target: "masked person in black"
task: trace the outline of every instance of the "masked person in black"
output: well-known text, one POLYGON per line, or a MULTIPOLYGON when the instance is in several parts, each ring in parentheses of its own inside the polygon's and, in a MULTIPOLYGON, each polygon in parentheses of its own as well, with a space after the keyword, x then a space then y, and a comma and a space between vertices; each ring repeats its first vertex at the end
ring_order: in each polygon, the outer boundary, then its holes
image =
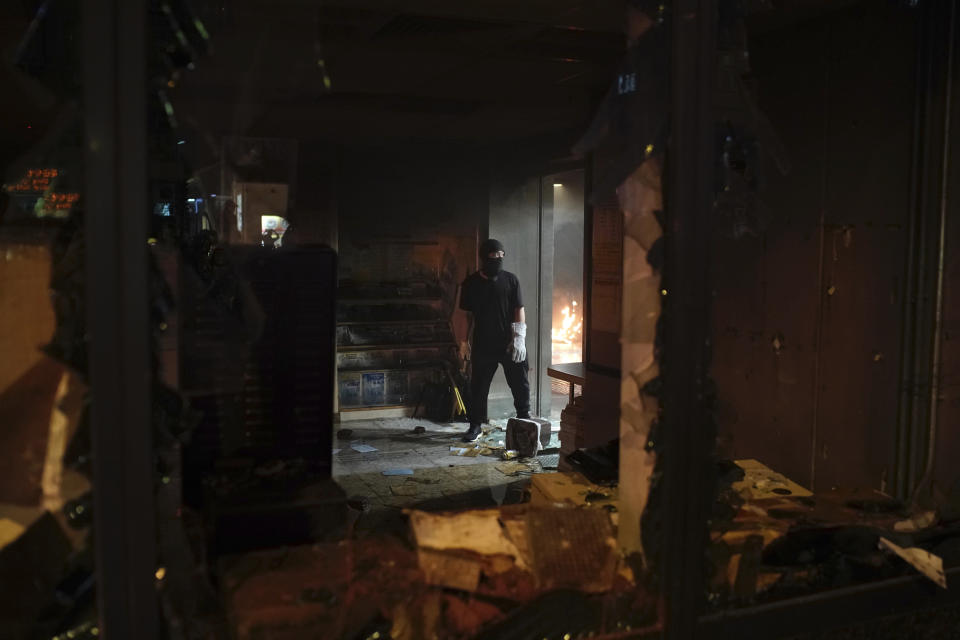
POLYGON ((525 339, 526 329, 524 310, 518 277, 501 269, 505 254, 503 244, 490 238, 481 244, 479 254, 482 264, 481 270, 467 277, 461 286, 460 308, 472 314, 472 363, 470 427, 462 439, 466 442, 476 441, 481 433, 481 424, 487 420, 487 402, 490 385, 498 365, 503 367, 506 379, 513 395, 517 417, 529 419, 530 395, 525 339))

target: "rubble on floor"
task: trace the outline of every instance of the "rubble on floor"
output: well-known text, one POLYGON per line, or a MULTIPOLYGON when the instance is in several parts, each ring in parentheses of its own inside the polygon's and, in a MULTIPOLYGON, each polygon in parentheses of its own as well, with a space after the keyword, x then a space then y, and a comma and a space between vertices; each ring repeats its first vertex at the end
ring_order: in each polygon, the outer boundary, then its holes
POLYGON ((507 582, 531 586, 538 591, 571 588, 590 593, 603 593, 612 589, 618 566, 618 557, 613 527, 608 514, 600 510, 555 506, 514 505, 497 509, 477 510, 455 513, 428 513, 409 510, 410 521, 426 581, 437 586, 453 586, 472 593, 481 590, 481 575, 485 578, 484 584, 496 582, 501 575, 515 573, 507 582))
POLYGON ((730 485, 739 499, 732 505, 734 515, 726 519, 715 519, 712 524, 710 556, 714 564, 713 579, 709 587, 711 603, 718 608, 779 599, 917 572, 946 589, 942 559, 934 554, 938 544, 960 533, 960 528, 936 526, 937 518, 925 510, 910 514, 905 506, 889 496, 873 490, 835 490, 812 493, 754 461, 737 462, 745 470, 745 478, 730 485))
POLYGON ((362 632, 389 619, 396 607, 416 598, 424 592, 415 557, 401 541, 391 537, 375 540, 345 540, 341 542, 284 548, 221 558, 218 568, 219 581, 230 625, 237 640, 275 640, 311 637, 336 638, 368 637, 362 632))
MULTIPOLYGON (((636 565, 625 562, 616 544, 620 491, 608 472, 617 452, 613 447, 575 457, 573 466, 590 472, 547 472, 549 455, 525 457, 511 447, 505 423, 487 427, 478 443, 459 443, 460 428, 407 420, 402 429, 382 430, 358 423, 342 442, 333 483, 312 476, 302 461, 234 461, 207 478, 203 517, 187 509, 174 511, 188 535, 172 538, 206 563, 208 544, 220 602, 236 640, 290 640, 308 637, 339 639, 374 638, 401 640, 573 638, 656 626, 659 601, 636 565)), ((836 490, 813 493, 755 459, 717 463, 720 488, 711 519, 707 598, 713 612, 897 576, 922 575, 932 589, 949 587, 944 568, 960 565, 960 509, 925 507, 911 511, 895 499, 873 490, 836 490)), ((0 518, 0 556, 16 571, 22 562, 20 548, 50 528, 50 514, 27 527, 0 518)), ((59 539, 43 542, 59 565, 70 548, 59 539)), ((173 580, 157 580, 162 591, 184 590, 173 580)), ((187 574, 166 560, 172 575, 187 574)))
MULTIPOLYGON (((347 497, 348 538, 343 541, 269 551, 257 551, 221 558, 220 577, 225 605, 238 638, 274 639, 307 637, 420 639, 484 637, 522 610, 525 620, 513 624, 512 633, 537 628, 537 637, 575 637, 580 633, 608 631, 610 611, 618 611, 616 620, 648 625, 655 617, 655 601, 632 584, 632 573, 621 565, 616 543, 616 512, 608 503, 615 490, 583 483, 583 496, 570 496, 553 486, 558 481, 568 488, 583 482, 577 474, 544 473, 545 466, 557 466, 548 448, 541 457, 524 457, 506 447, 506 424, 487 426, 478 443, 459 443, 460 429, 406 420, 401 428, 383 429, 375 425, 355 424, 345 446, 366 445, 377 450, 365 453, 345 449, 336 457, 335 478, 347 497), (537 622, 537 616, 556 607, 579 615, 561 623, 555 614, 537 622)), ((492 637, 512 637, 503 629, 492 637)), ((536 437, 554 436, 544 428, 536 437)))
POLYGON ((366 502, 366 509, 357 512, 356 531, 358 535, 377 535, 384 531, 403 531, 406 526, 402 510, 408 508, 442 511, 471 508, 488 508, 525 501, 530 477, 558 467, 558 442, 547 441, 546 436, 556 439, 557 433, 543 429, 542 434, 548 446, 536 457, 522 458, 517 451, 506 449, 507 420, 495 420, 484 426, 479 441, 463 444, 461 437, 465 427, 458 424, 437 423, 429 420, 404 418, 350 422, 350 438, 334 456, 334 476, 350 500, 366 502), (360 454, 349 446, 354 443, 367 445, 377 450, 360 454))
POLYGON ((618 620, 631 619, 637 625, 655 620, 654 599, 638 597, 629 572, 622 568, 608 511, 564 505, 538 506, 523 504, 498 508, 438 513, 409 510, 409 540, 390 535, 246 554, 221 559, 219 571, 227 612, 238 640, 301 638, 305 637, 422 639, 427 638, 507 637, 567 637, 612 631, 603 612, 619 611, 618 620), (518 610, 524 612, 510 633, 494 630, 518 610), (534 616, 552 610, 553 615, 534 616))
MULTIPOLYGON (((411 468, 395 466, 339 478, 348 496, 363 488, 371 498, 351 498, 346 501, 356 526, 345 540, 221 557, 218 572, 224 602, 237 638, 271 640, 312 637, 414 640, 421 638, 573 638, 643 628, 656 629, 658 600, 634 565, 628 565, 616 547, 619 489, 608 482, 594 483, 578 472, 536 473, 536 459, 517 459, 479 464, 467 461, 456 467, 411 468), (491 501, 490 480, 516 470, 520 491, 507 501, 491 501), (470 481, 484 487, 486 505, 457 503, 470 481), (377 519, 360 535, 360 525, 374 514, 370 501, 393 510, 389 528, 377 519)), ((894 499, 874 491, 831 491, 814 494, 754 459, 717 464, 722 487, 711 530, 708 600, 713 611, 805 594, 824 589, 919 572, 945 587, 943 565, 935 550, 957 534, 939 513, 907 513, 894 499)))

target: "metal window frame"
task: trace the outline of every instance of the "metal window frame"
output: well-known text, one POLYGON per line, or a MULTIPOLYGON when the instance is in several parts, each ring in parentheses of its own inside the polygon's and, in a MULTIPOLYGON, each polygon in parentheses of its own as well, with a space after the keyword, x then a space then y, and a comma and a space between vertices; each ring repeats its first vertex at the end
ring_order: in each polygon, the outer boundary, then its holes
POLYGON ((147 0, 82 0, 83 95, 85 110, 85 184, 86 296, 92 406, 91 420, 93 448, 95 554, 97 570, 97 601, 102 637, 112 640, 156 638, 159 618, 154 580, 156 548, 151 411, 148 301, 146 75, 147 0))
POLYGON ((665 338, 664 394, 663 399, 665 448, 662 507, 663 573, 662 586, 664 637, 670 640, 695 638, 698 618, 704 603, 704 547, 707 542, 707 517, 709 506, 709 460, 714 444, 707 427, 708 416, 703 397, 708 377, 708 355, 710 347, 710 255, 713 188, 713 85, 716 73, 717 6, 715 0, 676 0, 672 5, 671 144, 667 159, 666 202, 669 243, 665 268, 669 270, 671 318, 665 338))

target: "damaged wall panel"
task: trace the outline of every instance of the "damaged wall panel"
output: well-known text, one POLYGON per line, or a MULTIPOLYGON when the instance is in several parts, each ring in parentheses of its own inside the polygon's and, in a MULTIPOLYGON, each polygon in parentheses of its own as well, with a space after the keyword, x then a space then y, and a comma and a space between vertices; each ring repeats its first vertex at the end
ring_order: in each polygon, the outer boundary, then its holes
POLYGON ((791 157, 792 171, 784 176, 770 169, 761 196, 767 206, 765 225, 751 237, 732 238, 729 234, 718 234, 716 245, 714 378, 719 388, 719 427, 727 455, 734 457, 753 456, 805 484, 809 484, 814 409, 818 306, 819 221, 821 206, 824 160, 822 135, 811 135, 812 124, 795 118, 796 112, 821 116, 826 77, 822 71, 826 59, 825 24, 808 25, 751 39, 753 69, 758 77, 760 108, 767 114, 791 157))
POLYGON ((905 232, 911 211, 910 182, 914 101, 915 55, 913 24, 904 18, 910 15, 865 3, 831 20, 828 44, 830 48, 825 125, 824 238, 823 259, 820 398, 815 447, 814 480, 816 487, 861 486, 886 489, 894 464, 898 379, 902 300, 900 288, 903 278, 907 240, 905 232))
POLYGON ((648 254, 664 233, 654 213, 663 210, 660 162, 657 157, 646 161, 626 179, 619 189, 624 218, 622 317, 621 341, 620 444, 619 468, 621 507, 618 536, 621 548, 628 552, 641 552, 640 521, 648 500, 650 477, 654 470, 655 454, 648 448, 654 421, 658 418, 659 399, 646 393, 644 386, 660 375, 659 363, 655 357, 656 330, 661 310, 661 274, 648 263, 648 254))
POLYGON ((863 2, 817 20, 754 36, 750 44, 760 107, 769 116, 789 153, 793 169, 785 178, 770 170, 761 197, 767 208, 754 236, 735 239, 718 229, 714 375, 719 387, 721 439, 730 455, 754 457, 809 486, 826 487, 838 484, 884 488, 893 469, 896 423, 902 296, 900 284, 906 249, 904 229, 908 218, 913 98, 916 59, 913 14, 887 5, 863 2))

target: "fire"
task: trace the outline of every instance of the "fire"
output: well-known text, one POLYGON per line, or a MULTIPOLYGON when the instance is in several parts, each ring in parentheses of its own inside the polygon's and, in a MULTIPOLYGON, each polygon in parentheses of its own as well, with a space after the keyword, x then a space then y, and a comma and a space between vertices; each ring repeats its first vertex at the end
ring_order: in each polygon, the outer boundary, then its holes
POLYGON ((577 302, 572 300, 572 304, 564 307, 561 311, 561 315, 560 326, 554 326, 552 330, 552 341, 570 344, 579 342, 582 329, 582 320, 578 317, 577 310, 577 302))

